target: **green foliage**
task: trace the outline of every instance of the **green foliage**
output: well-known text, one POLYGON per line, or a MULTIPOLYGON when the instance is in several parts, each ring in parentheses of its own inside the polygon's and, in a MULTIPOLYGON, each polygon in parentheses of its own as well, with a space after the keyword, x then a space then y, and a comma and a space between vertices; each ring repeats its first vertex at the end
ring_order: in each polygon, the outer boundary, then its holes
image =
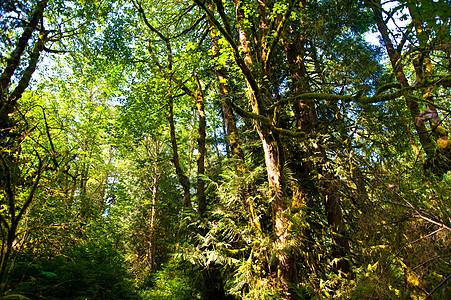
POLYGON ((202 294, 203 284, 201 276, 201 272, 190 264, 188 262, 173 258, 166 263, 161 269, 153 274, 149 285, 152 287, 140 291, 140 296, 144 299, 149 299, 153 300, 162 299, 178 299, 183 300, 198 299, 202 299, 202 294))
POLYGON ((38 299, 42 298, 51 299, 138 299, 133 290, 133 286, 127 277, 124 261, 118 252, 105 240, 89 241, 74 245, 70 248, 65 248, 63 252, 52 256, 38 257, 33 253, 26 252, 19 257, 19 261, 10 277, 12 288, 15 294, 23 295, 31 299, 38 299))

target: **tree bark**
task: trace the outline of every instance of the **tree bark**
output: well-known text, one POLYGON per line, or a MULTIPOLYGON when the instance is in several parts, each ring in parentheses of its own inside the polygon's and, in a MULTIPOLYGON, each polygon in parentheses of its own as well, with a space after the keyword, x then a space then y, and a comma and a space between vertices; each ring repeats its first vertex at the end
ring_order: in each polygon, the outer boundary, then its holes
POLYGON ((183 189, 183 201, 186 207, 191 208, 192 206, 191 202, 190 187, 190 183, 189 179, 182 170, 179 159, 175 128, 174 122, 173 111, 173 101, 171 89, 171 79, 169 79, 168 98, 168 104, 169 110, 167 118, 169 123, 170 129, 170 138, 171 142, 172 152, 173 161, 179 183, 180 183, 183 189))
MULTIPOLYGON (((160 172, 158 162, 158 155, 160 150, 158 140, 155 143, 155 154, 153 168, 151 176, 152 181, 152 185, 149 189, 151 196, 151 206, 150 217, 148 220, 148 244, 147 259, 149 267, 151 273, 157 269, 156 260, 155 230, 156 216, 156 202, 158 193, 159 185, 160 172)), ((149 153, 148 144, 150 141, 146 139, 146 147, 147 153, 149 153)))
MULTIPOLYGON (((425 86, 421 88, 421 93, 426 101, 426 110, 435 116, 429 121, 433 137, 436 145, 433 159, 429 158, 428 163, 433 169, 432 171, 436 174, 443 174, 450 170, 451 170, 451 143, 448 139, 448 130, 445 129, 434 104, 435 100, 430 86, 425 86)), ((430 38, 430 28, 423 28, 423 22, 415 4, 408 4, 407 6, 412 19, 418 41, 422 50, 413 61, 416 77, 416 81, 422 86, 425 82, 425 78, 433 76, 433 67, 431 55, 432 48, 428 45, 428 41, 430 38)))
MULTIPOLYGON (((294 4, 293 0, 289 2, 290 8, 285 11, 283 17, 274 20, 273 27, 268 26, 270 18, 265 15, 269 5, 264 1, 258 1, 258 24, 248 25, 252 20, 246 20, 244 15, 243 4, 240 0, 234 0, 236 26, 238 42, 234 40, 234 34, 226 16, 221 1, 214 1, 218 13, 224 25, 223 26, 217 21, 213 12, 201 0, 195 0, 196 4, 206 12, 210 20, 230 44, 236 63, 245 77, 249 93, 249 98, 252 109, 252 114, 234 105, 234 109, 246 117, 250 116, 254 121, 254 125, 261 141, 264 152, 268 181, 271 191, 271 205, 275 256, 277 257, 277 274, 273 274, 277 281, 282 291, 281 297, 288 299, 294 299, 295 295, 292 289, 296 280, 296 261, 290 254, 289 244, 290 236, 290 222, 288 216, 288 199, 285 193, 285 181, 283 180, 284 152, 279 135, 279 131, 287 135, 288 130, 280 130, 276 128, 278 116, 277 110, 272 111, 266 108, 275 102, 270 90, 271 80, 271 54, 278 42, 280 34, 284 27, 294 4), (267 37, 270 28, 276 28, 275 36, 268 42, 267 37)), ((272 87, 277 90, 277 86, 272 87)))
POLYGON ((10 130, 13 126, 10 116, 10 114, 14 112, 16 103, 21 98, 23 91, 27 88, 32 75, 36 68, 37 63, 39 59, 40 53, 43 49, 46 38, 46 34, 39 35, 29 59, 29 63, 27 68, 19 81, 18 85, 13 92, 9 96, 9 86, 12 80, 12 78, 20 63, 22 56, 35 29, 38 23, 42 18, 45 9, 47 5, 48 0, 44 0, 37 3, 30 20, 24 31, 18 41, 15 48, 10 57, 6 62, 6 66, 0 77, 0 136, 8 136, 10 130))
MULTIPOLYGON (((327 174, 327 170, 316 170, 323 174, 320 191, 324 193, 325 197, 325 210, 332 242, 332 257, 340 259, 336 269, 345 273, 349 273, 349 263, 343 258, 348 254, 349 248, 349 244, 346 238, 344 222, 340 205, 340 198, 336 191, 334 183, 336 179, 333 175, 327 174)), ((282 45, 284 50, 292 82, 293 90, 295 95, 299 95, 312 92, 308 82, 308 77, 304 62, 306 57, 306 41, 303 30, 304 30, 301 19, 298 29, 290 26, 287 35, 282 41, 282 45)), ((318 122, 314 101, 311 99, 304 99, 298 96, 298 100, 294 104, 294 108, 297 121, 297 130, 305 132, 308 136, 315 137, 315 126, 318 122)), ((312 182, 313 160, 319 160, 324 163, 328 160, 326 153, 320 146, 312 147, 307 144, 307 149, 302 151, 296 151, 292 154, 296 162, 300 169, 301 177, 299 181, 302 182, 302 176, 308 182, 312 182)), ((305 185, 300 187, 301 194, 309 194, 309 187, 305 185)), ((300 2, 301 11, 305 9, 306 0, 300 2)), ((310 236, 309 232, 304 232, 305 238, 310 236)), ((306 244, 313 244, 311 241, 306 244)))
POLYGON ((41 34, 35 43, 34 48, 29 58, 28 65, 14 91, 10 95, 9 88, 13 76, 19 66, 22 56, 35 29, 42 17, 47 4, 48 0, 42 0, 37 3, 29 21, 18 41, 15 48, 7 62, 5 68, 0 76, 0 142, 2 146, 0 148, 0 180, 1 184, 0 189, 4 191, 5 203, 9 211, 4 215, 0 215, 0 224, 2 239, 2 246, 0 256, 0 294, 4 293, 6 286, 5 277, 17 232, 16 232, 20 222, 33 200, 35 192, 38 186, 43 168, 43 164, 40 158, 36 172, 34 176, 34 181, 22 206, 17 208, 16 187, 17 183, 11 175, 12 172, 11 167, 16 168, 18 164, 18 158, 14 155, 19 148, 13 149, 13 145, 19 142, 17 135, 11 134, 11 130, 14 126, 13 121, 9 114, 14 113, 17 102, 22 96, 23 92, 28 86, 32 75, 36 68, 40 53, 43 49, 46 37, 45 34, 41 34))
MULTIPOLYGON (((273 131, 270 125, 257 120, 254 123, 263 147, 268 180, 271 189, 272 199, 271 205, 275 243, 275 248, 278 260, 277 271, 278 284, 282 291, 282 297, 285 299, 294 299, 295 295, 292 289, 297 277, 296 262, 294 258, 290 253, 290 249, 287 249, 290 238, 290 222, 287 216, 288 202, 285 191, 285 183, 283 179, 284 157, 284 153, 280 139, 277 133, 273 131)), ((258 60, 258 55, 262 61, 266 61, 268 53, 267 42, 265 38, 267 29, 266 20, 263 7, 265 3, 259 1, 260 43, 260 48, 261 52, 256 51, 256 57, 252 57, 251 52, 249 47, 251 38, 244 25, 244 14, 239 0, 234 0, 241 49, 244 55, 243 59, 246 66, 255 76, 264 78, 261 90, 255 87, 253 83, 253 79, 246 75, 251 103, 253 113, 266 116, 270 119, 278 119, 275 115, 267 115, 266 106, 273 101, 269 97, 270 94, 268 84, 270 77, 270 66, 266 64, 262 70, 255 70, 254 61, 258 60)))
POLYGON ((202 92, 200 83, 196 73, 194 75, 197 87, 197 91, 194 92, 195 103, 198 115, 198 137, 197 139, 198 143, 197 168, 197 191, 198 211, 200 216, 203 217, 206 211, 207 202, 206 204, 205 185, 205 181, 203 177, 205 174, 205 166, 206 144, 206 128, 205 105, 204 98, 202 92))
MULTIPOLYGON (((227 84, 224 66, 215 63, 215 73, 218 83, 219 90, 219 94, 221 99, 221 104, 224 122, 226 127, 227 135, 231 150, 233 156, 235 156, 241 160, 244 160, 244 154, 240 146, 238 139, 236 123, 236 119, 231 109, 228 104, 229 92, 228 86, 227 84)), ((213 53, 213 57, 216 58, 219 56, 219 48, 216 34, 215 34, 213 25, 211 25, 210 32, 213 53)))
POLYGON ((45 9, 47 5, 48 0, 43 0, 38 2, 34 10, 30 20, 28 24, 25 28, 23 32, 16 45, 15 49, 6 63, 6 67, 0 77, 0 92, 2 96, 1 98, 2 104, 7 101, 4 95, 7 95, 8 87, 11 81, 12 77, 16 70, 20 62, 22 55, 24 51, 27 46, 28 42, 42 17, 45 9))

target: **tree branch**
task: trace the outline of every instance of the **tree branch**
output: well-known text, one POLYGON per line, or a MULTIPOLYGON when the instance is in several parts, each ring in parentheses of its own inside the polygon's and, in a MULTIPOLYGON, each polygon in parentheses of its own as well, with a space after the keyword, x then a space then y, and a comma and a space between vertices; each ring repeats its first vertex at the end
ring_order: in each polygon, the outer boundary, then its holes
POLYGON ((265 69, 267 69, 271 61, 274 50, 277 45, 280 38, 282 32, 285 27, 286 24, 289 19, 291 13, 293 9, 295 1, 291 0, 289 3, 289 6, 282 19, 279 23, 277 27, 275 36, 271 42, 270 46, 269 46, 267 54, 266 59, 264 62, 265 69))
POLYGON ((20 210, 19 214, 18 214, 16 222, 20 221, 23 215, 27 210, 33 199, 33 198, 41 177, 43 167, 43 163, 41 158, 37 151, 36 151, 39 161, 37 172, 37 175, 34 183, 30 191, 26 201, 20 210))
POLYGON ((436 292, 438 288, 439 288, 444 284, 451 278, 451 274, 449 275, 439 284, 426 296, 425 300, 430 298, 434 292, 436 292))
POLYGON ((230 25, 227 20, 221 9, 218 9, 221 17, 221 10, 223 15, 224 15, 221 19, 225 25, 226 28, 223 27, 214 16, 214 13, 199 0, 193 0, 201 9, 205 11, 208 17, 211 22, 221 33, 230 45, 236 62, 238 66, 246 78, 253 90, 258 94, 260 90, 256 80, 248 66, 246 64, 243 58, 241 57, 239 49, 237 44, 232 37, 231 29, 230 25))
POLYGON ((275 127, 270 119, 262 115, 251 112, 248 111, 238 106, 229 100, 225 100, 226 104, 233 108, 234 111, 239 115, 244 118, 246 118, 261 122, 262 123, 269 125, 271 129, 281 135, 290 137, 295 138, 305 138, 306 134, 305 132, 300 132, 302 131, 296 132, 281 128, 275 127))
POLYGON ((23 93, 28 86, 33 74, 36 69, 37 64, 40 56, 41 51, 43 51, 47 33, 39 34, 38 40, 36 43, 32 53, 31 53, 28 66, 22 76, 17 86, 14 90, 9 97, 8 101, 10 105, 15 106, 17 102, 22 96, 23 93))

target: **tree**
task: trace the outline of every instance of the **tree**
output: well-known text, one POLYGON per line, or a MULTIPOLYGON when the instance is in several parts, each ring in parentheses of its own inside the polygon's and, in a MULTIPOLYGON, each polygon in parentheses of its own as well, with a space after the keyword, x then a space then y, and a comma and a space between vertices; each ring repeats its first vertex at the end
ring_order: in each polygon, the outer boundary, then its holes
MULTIPOLYGON (((426 152, 427 158, 426 168, 431 169, 436 175, 442 175, 448 171, 451 165, 449 161, 451 156, 447 130, 443 127, 442 121, 437 112, 433 91, 448 86, 449 66, 438 64, 433 65, 433 56, 439 57, 444 53, 444 57, 449 56, 449 35, 445 34, 449 25, 450 19, 444 12, 446 8, 446 3, 440 1, 437 7, 432 8, 431 4, 425 2, 417 3, 408 1, 400 3, 391 9, 392 13, 384 11, 380 1, 367 1, 367 6, 371 8, 374 14, 374 18, 389 57, 393 72, 400 87, 408 90, 412 89, 419 92, 421 96, 416 96, 411 93, 405 94, 406 104, 411 114, 411 118, 423 150, 426 152), (394 17, 391 16, 399 10, 403 10, 403 18, 410 18, 408 25, 404 27, 398 27, 397 32, 392 33, 386 24, 394 17), (410 84, 404 68, 407 62, 402 59, 405 53, 410 53, 410 59, 415 75, 410 84), (425 110, 420 112, 420 102, 427 104, 425 110), (401 40, 396 45, 393 39, 397 36, 402 36, 401 40), (431 130, 426 129, 425 121, 430 121, 431 130), (439 13, 435 19, 435 12, 439 13)), ((397 87, 392 83, 385 88, 397 87)))
MULTIPOLYGON (((43 49, 46 37, 46 33, 41 33, 30 56, 27 68, 22 75, 15 89, 11 92, 9 91, 12 78, 18 67, 27 44, 43 15, 43 13, 48 1, 39 1, 34 10, 29 21, 17 43, 0 77, 0 123, 1 151, 0 155, 1 159, 1 202, 6 208, 2 214, 1 223, 1 235, 2 245, 0 261, 0 281, 3 283, 16 236, 16 232, 19 224, 33 199, 36 189, 38 185, 43 167, 42 161, 40 157, 38 162, 33 171, 21 170, 18 167, 20 151, 18 149, 21 140, 25 137, 24 133, 15 128, 12 115, 17 112, 16 108, 17 102, 22 96, 29 83, 38 61, 40 53, 43 49), (21 182, 26 176, 31 184, 27 190, 28 194, 22 203, 17 196, 16 188, 21 186, 21 182)), ((2 283, 1 291, 2 293, 5 287, 2 283)))

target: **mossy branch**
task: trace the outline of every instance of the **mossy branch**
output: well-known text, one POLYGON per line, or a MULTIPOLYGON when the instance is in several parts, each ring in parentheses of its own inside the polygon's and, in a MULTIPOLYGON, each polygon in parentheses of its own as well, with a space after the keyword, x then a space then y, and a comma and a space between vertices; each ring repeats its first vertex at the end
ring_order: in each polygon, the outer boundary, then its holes
POLYGON ((221 16, 221 19, 225 25, 223 27, 214 16, 214 12, 205 5, 202 1, 198 0, 193 0, 202 10, 204 10, 212 24, 218 29, 230 45, 236 62, 252 89, 256 94, 260 94, 260 89, 256 80, 250 69, 249 69, 240 53, 238 45, 233 38, 231 31, 231 27, 227 19, 223 13, 222 9, 218 10, 221 16))
POLYGON ((369 97, 361 95, 364 90, 360 90, 354 95, 341 95, 326 93, 306 93, 291 97, 285 98, 273 104, 268 110, 271 110, 276 108, 293 102, 299 99, 309 100, 318 99, 332 101, 354 102, 362 105, 367 104, 379 103, 394 100, 403 96, 411 98, 418 102, 423 102, 436 105, 425 100, 414 97, 409 93, 425 86, 438 85, 447 82, 447 77, 445 77, 440 80, 432 82, 428 82, 424 84, 401 88, 391 93, 382 93, 385 91, 392 88, 399 88, 401 84, 395 83, 387 84, 379 88, 374 95, 369 97))
POLYGON ((36 70, 37 64, 39 60, 40 54, 43 50, 48 34, 44 33, 39 35, 38 39, 35 44, 34 48, 31 54, 30 53, 29 63, 22 76, 18 84, 14 90, 9 97, 8 102, 13 106, 15 106, 17 102, 22 96, 23 93, 28 86, 35 70, 36 70))
POLYGON ((272 54, 278 43, 283 30, 285 27, 292 11, 294 6, 295 0, 294 2, 293 0, 289 2, 289 6, 282 19, 279 23, 277 27, 275 35, 269 47, 266 59, 264 62, 265 68, 267 69, 271 61, 272 55, 272 54))
POLYGON ((44 0, 38 2, 29 22, 18 41, 14 50, 11 55, 11 57, 7 60, 5 70, 4 68, 3 72, 0 77, 0 89, 1 101, 6 101, 5 96, 7 92, 7 88, 11 81, 11 79, 17 68, 19 66, 20 60, 24 51, 27 46, 28 42, 42 17, 48 2, 48 0, 44 0))
POLYGON ((380 87, 376 90, 375 95, 379 95, 386 91, 391 89, 394 88, 398 89, 402 87, 401 86, 399 83, 388 83, 390 84, 386 84, 380 87))
POLYGON ((256 113, 250 112, 238 106, 229 100, 225 102, 239 115, 244 118, 252 119, 260 122, 270 126, 271 130, 272 130, 280 135, 295 138, 305 138, 306 134, 305 132, 295 132, 287 129, 279 128, 273 125, 273 123, 270 118, 267 117, 256 113))

